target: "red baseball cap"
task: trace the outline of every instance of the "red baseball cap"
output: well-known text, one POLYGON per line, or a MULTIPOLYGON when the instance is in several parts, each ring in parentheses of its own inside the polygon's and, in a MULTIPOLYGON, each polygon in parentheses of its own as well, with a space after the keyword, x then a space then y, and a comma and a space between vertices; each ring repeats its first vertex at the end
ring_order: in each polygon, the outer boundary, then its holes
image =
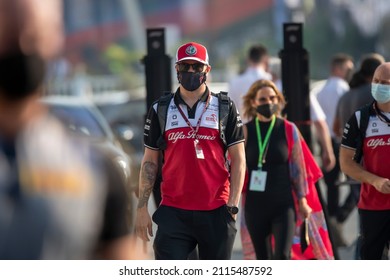
POLYGON ((194 42, 189 42, 179 47, 176 54, 176 63, 178 63, 185 60, 194 60, 198 61, 207 65, 209 65, 209 59, 207 49, 202 45, 198 43, 194 42))

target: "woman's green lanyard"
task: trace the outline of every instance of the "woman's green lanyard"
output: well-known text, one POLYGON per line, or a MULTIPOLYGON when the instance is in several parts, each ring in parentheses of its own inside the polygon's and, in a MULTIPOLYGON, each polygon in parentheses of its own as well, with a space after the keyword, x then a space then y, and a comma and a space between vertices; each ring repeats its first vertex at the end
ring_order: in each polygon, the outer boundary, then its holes
POLYGON ((265 151, 269 141, 270 136, 274 126, 276 118, 275 115, 273 115, 272 120, 268 129, 266 135, 264 139, 264 143, 262 140, 261 133, 260 129, 259 122, 258 118, 255 119, 257 136, 259 149, 259 153, 258 166, 260 170, 262 167, 262 162, 264 154, 265 151))

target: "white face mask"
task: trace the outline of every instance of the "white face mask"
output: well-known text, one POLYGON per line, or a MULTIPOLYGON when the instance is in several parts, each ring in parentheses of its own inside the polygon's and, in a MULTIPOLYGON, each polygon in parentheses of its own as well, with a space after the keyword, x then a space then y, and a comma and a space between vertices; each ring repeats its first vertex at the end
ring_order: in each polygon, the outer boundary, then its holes
POLYGON ((371 92, 374 99, 379 103, 386 103, 390 101, 390 85, 372 83, 371 86, 371 92))

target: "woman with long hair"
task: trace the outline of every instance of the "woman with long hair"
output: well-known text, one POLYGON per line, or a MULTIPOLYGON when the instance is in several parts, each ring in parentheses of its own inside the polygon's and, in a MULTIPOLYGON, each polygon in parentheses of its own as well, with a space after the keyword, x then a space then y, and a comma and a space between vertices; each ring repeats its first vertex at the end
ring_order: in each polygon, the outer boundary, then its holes
POLYGON ((248 185, 246 190, 245 219, 250 236, 253 243, 257 259, 290 259, 297 216, 295 209, 293 196, 297 196, 299 213, 304 218, 308 218, 312 210, 307 203, 306 198, 307 187, 306 174, 301 146, 297 140, 292 149, 292 160, 290 161, 289 148, 286 133, 286 121, 293 127, 293 137, 299 138, 299 132, 295 125, 282 118, 281 113, 286 103, 284 98, 271 80, 257 80, 250 88, 243 100, 244 116, 251 120, 245 124, 244 129, 246 141, 246 159, 248 171, 248 185))

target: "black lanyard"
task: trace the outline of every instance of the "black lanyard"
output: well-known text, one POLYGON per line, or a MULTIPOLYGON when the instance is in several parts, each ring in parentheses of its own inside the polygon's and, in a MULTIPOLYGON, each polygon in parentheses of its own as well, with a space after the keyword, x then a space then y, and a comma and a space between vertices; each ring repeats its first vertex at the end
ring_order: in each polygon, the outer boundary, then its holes
POLYGON ((381 121, 385 123, 389 126, 390 126, 390 119, 378 109, 376 103, 373 103, 373 106, 376 113, 378 117, 381 121))

